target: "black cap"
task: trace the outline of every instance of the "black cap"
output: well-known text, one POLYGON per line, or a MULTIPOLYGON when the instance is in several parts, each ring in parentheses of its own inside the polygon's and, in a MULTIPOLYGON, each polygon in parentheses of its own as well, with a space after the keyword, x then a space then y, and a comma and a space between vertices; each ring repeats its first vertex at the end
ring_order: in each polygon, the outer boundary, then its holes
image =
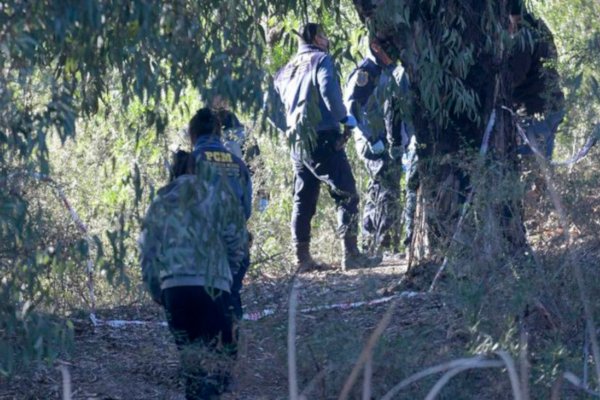
POLYGON ((524 7, 523 0, 510 0, 508 6, 509 4, 509 13, 512 15, 519 15, 523 14, 524 10, 524 7))
POLYGON ((314 43, 315 38, 319 33, 323 33, 323 29, 320 24, 310 22, 305 24, 301 27, 299 32, 301 41, 306 44, 310 44, 314 43))

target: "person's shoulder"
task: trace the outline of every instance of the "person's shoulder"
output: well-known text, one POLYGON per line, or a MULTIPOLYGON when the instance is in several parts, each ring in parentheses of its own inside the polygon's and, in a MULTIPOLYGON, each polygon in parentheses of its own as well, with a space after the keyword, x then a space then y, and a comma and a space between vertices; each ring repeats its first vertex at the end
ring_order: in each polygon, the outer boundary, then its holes
POLYGON ((367 57, 365 57, 359 64, 357 68, 360 69, 367 71, 371 73, 376 73, 381 71, 381 67, 376 64, 371 58, 367 57))
POLYGON ((366 57, 353 71, 349 77, 349 81, 353 81, 353 87, 356 89, 363 88, 367 88, 369 85, 369 83, 373 83, 380 73, 379 67, 375 63, 366 57))
POLYGON ((309 53, 312 64, 319 66, 325 65, 329 67, 333 68, 335 64, 332 55, 328 52, 324 51, 320 49, 314 49, 309 53))
POLYGON ((223 109, 217 112, 217 116, 220 122, 223 129, 227 129, 240 127, 241 125, 235 113, 230 110, 223 109))

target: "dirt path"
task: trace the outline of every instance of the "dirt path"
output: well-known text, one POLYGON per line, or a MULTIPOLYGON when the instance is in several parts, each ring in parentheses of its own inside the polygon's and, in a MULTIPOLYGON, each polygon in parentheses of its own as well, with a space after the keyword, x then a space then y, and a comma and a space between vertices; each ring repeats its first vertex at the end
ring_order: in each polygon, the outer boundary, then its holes
MULTIPOLYGON (((179 378, 179 363, 175 346, 167 329, 159 324, 163 317, 160 309, 151 305, 137 308, 118 309, 98 314, 101 318, 130 319, 149 321, 148 325, 117 328, 99 327, 94 334, 90 329, 82 329, 76 334, 75 348, 65 364, 70 374, 74 399, 99 400, 160 399, 184 399, 179 378)), ((369 335, 392 302, 353 308, 345 307, 297 314, 298 377, 301 390, 305 390, 308 398, 335 399, 369 335)), ((461 353, 465 340, 457 322, 459 317, 444 309, 444 305, 433 296, 417 297, 398 299, 392 320, 375 351, 373 386, 374 394, 381 395, 404 377, 426 365, 461 353), (423 337, 428 340, 414 340, 423 337)), ((257 321, 246 321, 242 324, 240 351, 235 373, 236 383, 234 392, 226 399, 284 399, 288 397, 287 358, 287 302, 290 285, 289 278, 263 278, 248 283, 243 295, 248 310, 274 309, 274 314, 257 321)), ((398 260, 388 260, 380 268, 343 273, 334 271, 299 276, 299 309, 334 304, 344 304, 381 298, 377 291, 398 281, 405 273, 405 265, 398 260)), ((0 399, 51 399, 61 397, 61 372, 55 367, 45 367, 0 386, 0 399)))

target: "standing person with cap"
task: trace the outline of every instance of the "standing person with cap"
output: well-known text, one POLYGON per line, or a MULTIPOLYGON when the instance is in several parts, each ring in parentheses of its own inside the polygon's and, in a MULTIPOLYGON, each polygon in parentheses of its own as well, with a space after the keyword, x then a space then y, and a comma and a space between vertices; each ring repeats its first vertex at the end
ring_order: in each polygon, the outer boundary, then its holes
POLYGON ((360 252, 357 245, 358 211, 359 200, 354 177, 344 148, 348 133, 340 131, 340 123, 348 129, 356 127, 356 118, 347 114, 334 62, 328 51, 329 41, 321 26, 315 23, 307 23, 299 30, 299 51, 275 76, 274 85, 285 111, 285 126, 278 126, 284 131, 292 145, 292 158, 294 174, 294 190, 292 220, 292 236, 294 243, 296 260, 299 271, 308 271, 321 269, 325 266, 315 261, 310 254, 311 222, 316 210, 321 183, 325 183, 337 206, 338 217, 337 232, 343 241, 342 269, 376 266, 382 259, 378 257, 368 257, 360 252))

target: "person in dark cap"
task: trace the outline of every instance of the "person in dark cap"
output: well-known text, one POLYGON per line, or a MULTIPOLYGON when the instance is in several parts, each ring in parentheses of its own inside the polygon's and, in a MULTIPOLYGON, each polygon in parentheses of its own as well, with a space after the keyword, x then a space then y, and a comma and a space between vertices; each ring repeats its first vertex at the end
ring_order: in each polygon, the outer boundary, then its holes
POLYGON ((297 266, 300 271, 308 271, 327 267, 313 259, 310 253, 311 221, 316 209, 321 183, 325 183, 336 204, 338 212, 337 232, 343 241, 342 269, 376 266, 382 259, 375 257, 368 257, 360 252, 357 245, 358 217, 358 197, 355 180, 345 150, 348 132, 340 130, 340 124, 353 129, 356 125, 355 117, 347 114, 334 62, 328 51, 330 42, 320 24, 307 23, 298 31, 299 47, 297 54, 275 75, 274 86, 285 112, 285 120, 278 118, 280 130, 284 131, 292 147, 292 158, 294 173, 294 190, 292 220, 292 232, 297 266))
POLYGON ((369 250, 376 253, 386 250, 397 253, 401 243, 401 191, 402 157, 405 148, 409 142, 409 133, 399 113, 400 109, 395 103, 408 93, 408 81, 401 67, 397 65, 385 51, 377 38, 373 38, 370 43, 368 55, 349 76, 346 92, 346 104, 348 111, 358 119, 358 126, 353 130, 358 155, 362 158, 369 176, 369 180, 363 215, 363 237, 369 250), (393 74, 396 69, 397 80, 393 74))

